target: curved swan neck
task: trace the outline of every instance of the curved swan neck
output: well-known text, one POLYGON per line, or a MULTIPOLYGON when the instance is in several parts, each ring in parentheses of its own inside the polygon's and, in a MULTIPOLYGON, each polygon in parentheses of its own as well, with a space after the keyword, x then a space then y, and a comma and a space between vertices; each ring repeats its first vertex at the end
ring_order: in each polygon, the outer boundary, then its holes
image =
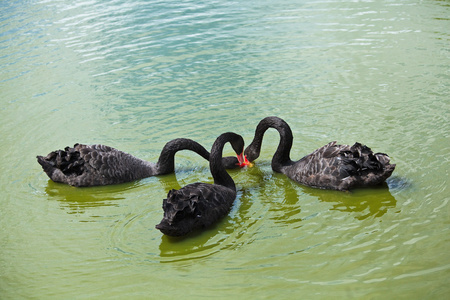
POLYGON ((280 141, 277 149, 272 159, 272 167, 274 171, 279 172, 283 166, 291 163, 290 155, 290 151, 292 147, 293 139, 292 131, 289 126, 285 121, 280 118, 276 117, 267 117, 261 120, 256 129, 254 138, 251 144, 246 148, 245 153, 249 161, 253 161, 259 157, 260 152, 262 144, 263 137, 266 130, 270 128, 276 129, 279 133, 280 137, 280 141))
POLYGON ((183 138, 179 138, 170 141, 164 146, 161 152, 157 165, 158 174, 161 175, 170 173, 174 172, 175 164, 175 155, 177 151, 184 150, 190 150, 195 152, 207 160, 208 160, 210 156, 208 151, 202 146, 198 143, 192 140, 183 138))
POLYGON ((233 180, 226 170, 222 162, 222 158, 224 145, 229 141, 232 145, 237 155, 239 151, 242 152, 244 146, 244 142, 241 136, 231 132, 227 132, 219 136, 214 143, 211 150, 210 161, 210 168, 215 184, 221 185, 235 190, 235 184, 233 180))

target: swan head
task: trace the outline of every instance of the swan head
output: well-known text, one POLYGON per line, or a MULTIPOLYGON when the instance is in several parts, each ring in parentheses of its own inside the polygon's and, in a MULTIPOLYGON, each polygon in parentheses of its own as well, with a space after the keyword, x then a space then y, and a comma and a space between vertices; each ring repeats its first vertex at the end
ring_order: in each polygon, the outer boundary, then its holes
POLYGON ((230 138, 230 142, 232 147, 236 154, 238 161, 237 165, 240 167, 251 166, 250 162, 249 161, 244 153, 244 141, 242 137, 233 133, 226 133, 222 135, 231 134, 233 135, 230 138))

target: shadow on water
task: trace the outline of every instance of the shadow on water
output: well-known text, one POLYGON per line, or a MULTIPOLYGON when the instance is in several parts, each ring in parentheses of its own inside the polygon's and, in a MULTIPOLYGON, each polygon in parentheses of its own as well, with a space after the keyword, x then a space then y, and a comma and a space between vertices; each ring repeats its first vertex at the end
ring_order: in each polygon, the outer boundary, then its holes
POLYGON ((220 235, 218 228, 221 225, 217 225, 205 230, 198 230, 182 237, 172 237, 161 234, 161 242, 159 246, 159 256, 162 258, 161 263, 179 261, 202 258, 210 256, 227 247, 221 246, 227 236, 220 235))
POLYGON ((119 206, 118 200, 124 200, 126 196, 122 196, 122 192, 141 186, 143 182, 139 181, 122 184, 106 186, 88 187, 78 188, 63 184, 54 182, 50 180, 45 188, 45 192, 51 200, 57 200, 61 203, 61 208, 71 214, 75 214, 84 213, 89 208, 107 206, 119 206))
POLYGON ((288 224, 293 224, 303 221, 300 216, 301 210, 301 196, 299 196, 299 192, 298 185, 290 180, 285 175, 271 172, 267 173, 261 170, 253 173, 261 178, 261 182, 258 193, 260 193, 259 198, 264 201, 263 205, 267 205, 270 217, 275 223, 288 224))
POLYGON ((261 199, 267 199, 266 204, 272 213, 272 219, 277 223, 283 223, 288 224, 302 221, 301 214, 302 197, 309 196, 317 199, 322 202, 330 203, 332 205, 330 210, 352 213, 356 219, 363 220, 372 217, 380 217, 387 213, 389 209, 396 208, 397 201, 390 191, 396 193, 408 187, 409 185, 406 180, 399 178, 393 178, 388 180, 388 182, 376 187, 358 189, 348 192, 316 189, 300 185, 294 182, 282 174, 273 173, 269 174, 260 170, 253 173, 260 178, 259 194, 261 192, 261 199))
POLYGON ((389 209, 395 208, 397 203, 396 199, 392 195, 389 190, 388 186, 385 182, 383 185, 373 188, 359 189, 349 192, 344 192, 324 190, 315 190, 308 188, 304 189, 305 194, 312 196, 323 202, 329 203, 333 206, 329 209, 343 212, 348 212, 354 214, 354 217, 359 220, 363 220, 372 217, 380 217, 387 213, 389 209))

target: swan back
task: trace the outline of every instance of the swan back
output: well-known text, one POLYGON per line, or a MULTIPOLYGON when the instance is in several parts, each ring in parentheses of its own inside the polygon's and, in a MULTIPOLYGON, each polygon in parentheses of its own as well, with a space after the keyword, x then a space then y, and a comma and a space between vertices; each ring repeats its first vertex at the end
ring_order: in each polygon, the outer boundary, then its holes
POLYGON ((389 156, 383 153, 373 153, 370 148, 357 142, 353 146, 345 145, 339 145, 334 141, 318 149, 294 163, 281 169, 281 172, 297 182, 316 188, 341 190, 343 191, 359 187, 372 186, 377 185, 385 181, 391 175, 395 168, 395 165, 389 163, 389 156))
POLYGON ((182 236, 196 229, 206 228, 210 226, 222 217, 227 214, 236 196, 236 191, 220 185, 201 183, 195 183, 186 186, 179 190, 171 190, 163 201, 164 216, 162 221, 155 227, 165 234, 171 236, 182 236))
POLYGON ((60 182, 79 187, 114 184, 132 181, 154 175, 157 171, 156 165, 135 157, 129 154, 108 146, 102 145, 91 145, 75 144, 74 147, 67 147, 63 150, 59 150, 49 153, 46 157, 38 156, 37 159, 50 179, 56 182, 60 182))

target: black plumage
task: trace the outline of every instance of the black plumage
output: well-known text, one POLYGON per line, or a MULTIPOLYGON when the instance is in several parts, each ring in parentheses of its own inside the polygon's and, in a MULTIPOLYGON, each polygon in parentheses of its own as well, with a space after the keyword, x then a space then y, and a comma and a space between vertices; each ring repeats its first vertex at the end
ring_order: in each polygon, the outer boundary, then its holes
POLYGON ((222 154, 225 143, 230 142, 239 159, 239 163, 243 163, 243 156, 244 142, 241 136, 230 132, 218 136, 211 149, 210 164, 210 170, 214 180, 214 184, 200 183, 196 183, 190 184, 178 190, 171 190, 163 201, 164 216, 160 223, 155 227, 163 233, 170 236, 183 236, 196 229, 202 229, 210 226, 228 213, 236 197, 236 188, 233 180, 227 172, 222 162, 222 154))
MULTIPOLYGON (((106 185, 124 183, 152 176, 167 174, 174 172, 175 160, 175 153, 181 150, 190 150, 195 152, 207 160, 209 160, 210 154, 203 146, 193 140, 182 138, 169 141, 163 148, 157 163, 147 162, 132 155, 111 147, 103 145, 91 145, 75 144, 74 147, 67 147, 63 150, 54 151, 45 156, 37 156, 37 160, 45 172, 51 180, 79 187, 106 185)), ((236 157, 227 157, 222 159, 226 168, 234 168, 238 167, 236 157)))
POLYGON ((395 164, 390 164, 389 156, 383 153, 373 153, 370 148, 357 142, 353 146, 345 145, 339 145, 335 142, 331 142, 297 161, 290 160, 290 152, 293 141, 293 137, 292 132, 288 124, 283 120, 277 117, 265 117, 258 125, 256 129, 254 138, 251 144, 246 148, 245 153, 249 161, 253 161, 258 158, 261 150, 263 136, 266 130, 270 128, 276 129, 280 135, 280 141, 277 149, 272 159, 272 167, 273 171, 285 174, 291 179, 299 183, 315 188, 339 190, 343 191, 359 187, 364 187, 377 185, 383 182, 391 175, 395 168, 395 164))

